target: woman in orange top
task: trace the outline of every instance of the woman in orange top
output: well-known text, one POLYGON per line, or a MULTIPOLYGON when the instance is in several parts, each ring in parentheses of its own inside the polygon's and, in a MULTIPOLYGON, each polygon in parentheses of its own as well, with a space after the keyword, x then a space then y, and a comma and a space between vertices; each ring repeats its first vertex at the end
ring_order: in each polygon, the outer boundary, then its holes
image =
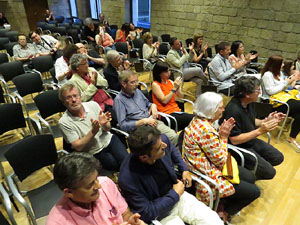
POLYGON ((170 75, 169 67, 167 63, 160 61, 158 61, 155 65, 153 69, 153 75, 154 81, 152 85, 152 97, 153 103, 157 105, 158 111, 164 113, 169 114, 175 117, 177 121, 179 130, 181 130, 185 128, 193 118, 193 114, 189 114, 181 111, 181 110, 175 100, 175 94, 179 97, 183 97, 183 96, 180 90, 180 85, 182 81, 182 78, 178 77, 174 82, 169 79, 170 75))

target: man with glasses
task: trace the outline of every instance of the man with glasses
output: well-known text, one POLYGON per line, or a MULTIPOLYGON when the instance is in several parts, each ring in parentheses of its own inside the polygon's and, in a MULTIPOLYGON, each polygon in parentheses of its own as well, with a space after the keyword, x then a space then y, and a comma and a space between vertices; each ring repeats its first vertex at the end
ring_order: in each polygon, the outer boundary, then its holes
POLYGON ((72 146, 75 151, 84 152, 88 152, 94 155, 101 163, 104 169, 118 171, 123 160, 128 154, 125 147, 116 135, 109 132, 111 127, 110 120, 112 115, 108 112, 104 113, 96 102, 92 101, 81 103, 81 92, 71 83, 65 83, 59 91, 59 98, 66 107, 66 111, 59 121, 59 126, 62 132, 64 140, 72 146))
MULTIPOLYGON (((271 179, 275 176, 276 172, 273 166, 281 164, 284 158, 283 154, 271 145, 257 138, 257 137, 274 129, 279 125, 277 124, 284 119, 285 115, 286 114, 274 112, 270 113, 269 116, 262 120, 255 118, 255 106, 251 103, 255 102, 261 93, 260 82, 256 77, 246 76, 238 79, 235 83, 235 88, 233 94, 234 96, 226 107, 222 117, 219 122, 220 125, 224 119, 228 119, 232 117, 235 119, 235 126, 231 131, 229 139, 232 144, 247 149, 255 154, 258 159, 258 165, 256 173, 257 179, 271 179)), ((247 169, 253 169, 255 161, 253 157, 249 157, 246 153, 244 156, 246 161, 245 165, 247 169)))
POLYGON ((76 43, 76 45, 78 48, 78 53, 80 53, 87 56, 88 60, 88 63, 90 67, 93 67, 97 69, 99 68, 103 68, 103 67, 105 64, 105 60, 102 58, 101 58, 99 54, 94 50, 87 51, 87 49, 85 45, 81 43, 76 43))

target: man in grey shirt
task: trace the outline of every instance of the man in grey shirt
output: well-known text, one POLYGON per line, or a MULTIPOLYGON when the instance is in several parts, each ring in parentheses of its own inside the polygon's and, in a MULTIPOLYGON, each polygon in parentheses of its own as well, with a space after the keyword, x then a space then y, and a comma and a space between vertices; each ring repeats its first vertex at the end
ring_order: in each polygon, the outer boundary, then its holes
POLYGON ((58 40, 53 37, 49 35, 44 35, 40 36, 37 32, 30 32, 29 34, 29 38, 34 42, 33 45, 40 51, 40 55, 52 55, 56 53, 60 46, 60 42, 58 40))
POLYGON ((66 111, 59 121, 59 126, 62 132, 64 140, 72 146, 75 151, 82 151, 91 153, 99 160, 104 168, 110 170, 118 170, 123 160, 128 154, 125 147, 116 135, 109 132, 111 127, 110 122, 111 116, 109 112, 103 113, 99 105, 93 101, 82 103, 81 100, 81 95, 78 89, 72 83, 65 83, 59 91, 59 97, 67 109, 66 111))
POLYGON ((24 62, 28 61, 33 58, 39 56, 39 52, 31 43, 27 43, 26 36, 23 34, 19 34, 18 37, 18 44, 13 47, 13 53, 15 60, 24 62))
POLYGON ((226 42, 222 42, 218 44, 218 53, 213 59, 209 67, 209 72, 211 79, 214 83, 215 86, 217 86, 217 90, 222 93, 226 95, 227 95, 229 90, 230 90, 231 95, 232 95, 234 87, 234 81, 242 75, 238 73, 238 69, 246 64, 244 63, 246 62, 238 62, 232 67, 228 59, 229 56, 231 52, 231 47, 230 43, 226 42))
POLYGON ((161 121, 157 120, 158 113, 156 105, 150 102, 138 88, 138 82, 137 75, 130 71, 131 70, 121 71, 119 78, 122 86, 121 92, 115 97, 113 107, 117 115, 118 122, 122 130, 129 132, 135 129, 136 127, 144 125, 149 125, 155 127, 167 136, 170 140, 176 147, 178 139, 178 136, 175 131, 168 127, 161 121))

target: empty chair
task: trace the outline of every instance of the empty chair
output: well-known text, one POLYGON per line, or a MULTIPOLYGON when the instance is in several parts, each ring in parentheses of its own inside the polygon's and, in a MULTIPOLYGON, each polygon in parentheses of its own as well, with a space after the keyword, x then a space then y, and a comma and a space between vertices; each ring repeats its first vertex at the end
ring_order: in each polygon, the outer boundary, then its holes
MULTIPOLYGON (((12 206, 11 201, 9 195, 3 185, 4 184, 0 184, 0 191, 1 201, 5 210, 8 215, 9 218, 12 225, 17 225, 17 224, 14 218, 12 210, 12 206)), ((3 225, 9 225, 8 221, 6 219, 0 211, 0 224, 3 225)))
POLYGON ((25 72, 23 67, 23 63, 19 61, 14 61, 12 62, 2 63, 0 66, 0 74, 2 75, 3 79, 0 78, 5 88, 7 93, 9 93, 15 90, 15 89, 9 87, 7 83, 8 82, 12 80, 15 77, 21 74, 24 74, 25 72))
POLYGON ((169 43, 160 43, 159 50, 159 54, 162 55, 167 55, 169 50, 170 50, 170 46, 169 43))
POLYGON ((186 46, 189 47, 189 46, 193 41, 193 39, 191 38, 189 38, 185 40, 186 46))
POLYGON ((67 28, 63 26, 58 26, 60 27, 56 27, 52 28, 52 31, 51 32, 55 33, 59 33, 61 35, 66 35, 67 33, 67 28))
POLYGON ((5 44, 9 43, 9 39, 6 37, 0 37, 0 50, 4 50, 5 48, 5 44))
POLYGON ((4 63, 9 62, 9 58, 8 54, 4 53, 0 53, 0 64, 4 63))
POLYGON ((162 42, 166 42, 169 43, 171 37, 170 34, 162 34, 161 36, 162 42))
POLYGON ((12 57, 13 55, 13 47, 19 43, 17 42, 10 42, 5 44, 4 43, 4 47, 9 55, 12 57))
POLYGON ((52 207, 56 204, 63 194, 53 180, 38 188, 28 191, 26 194, 31 204, 31 208, 29 205, 19 192, 19 188, 17 184, 17 179, 21 182, 43 167, 47 167, 53 165, 56 161, 58 157, 53 135, 38 135, 23 139, 8 150, 5 155, 7 158, 9 163, 13 169, 13 173, 8 178, 8 182, 10 189, 15 197, 25 209, 28 216, 32 223, 32 224, 37 225, 36 220, 38 218, 48 215, 52 207))
POLYGON ((6 37, 8 37, 11 43, 12 42, 17 42, 18 41, 18 37, 19 33, 18 31, 9 31, 5 33, 6 37))
POLYGON ((50 30, 48 31, 55 32, 53 30, 55 29, 56 25, 57 24, 46 24, 45 29, 46 30, 50 30))
POLYGON ((67 30, 67 34, 71 37, 72 37, 73 44, 74 43, 79 43, 80 41, 79 34, 79 30, 75 29, 74 30, 72 25, 72 29, 67 30))
POLYGON ((10 32, 8 30, 4 29, 0 29, 0 37, 6 37, 5 33, 10 32))
POLYGON ((128 47, 127 42, 117 42, 116 44, 115 42, 116 51, 117 51, 124 54, 128 54, 128 47))
POLYGON ((41 21, 42 22, 37 22, 37 27, 39 27, 43 30, 47 29, 46 28, 47 23, 48 24, 47 22, 43 22, 41 21))
POLYGON ((52 81, 52 77, 47 76, 46 72, 49 72, 50 69, 54 67, 54 63, 52 57, 49 55, 45 56, 40 56, 33 59, 32 58, 32 63, 35 71, 40 73, 43 78, 47 83, 51 81, 50 80, 52 81))
POLYGON ((58 23, 63 23, 64 19, 64 16, 55 16, 55 21, 58 23))
POLYGON ((138 49, 143 48, 143 45, 144 43, 142 39, 136 39, 132 41, 133 45, 133 47, 138 49))

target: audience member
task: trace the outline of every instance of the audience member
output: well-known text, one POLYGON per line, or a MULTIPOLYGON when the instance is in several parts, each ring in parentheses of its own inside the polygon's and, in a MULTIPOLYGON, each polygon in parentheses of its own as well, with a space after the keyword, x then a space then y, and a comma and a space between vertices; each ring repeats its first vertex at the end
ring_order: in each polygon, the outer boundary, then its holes
MULTIPOLYGON (((291 128, 290 134, 287 140, 289 142, 297 148, 297 151, 300 151, 300 144, 295 140, 300 131, 300 102, 299 98, 295 96, 299 94, 299 90, 294 90, 296 91, 295 95, 290 94, 285 92, 286 88, 291 85, 295 88, 296 81, 300 80, 300 76, 298 72, 284 79, 280 71, 282 64, 283 60, 282 56, 276 55, 272 55, 268 60, 261 72, 262 76, 263 84, 266 94, 271 97, 285 102, 289 105, 290 110, 288 116, 294 118, 291 128)), ((287 109, 285 105, 278 106, 277 104, 276 110, 279 112, 286 112, 287 109)))
POLYGON ((126 38, 128 34, 127 35, 128 31, 128 24, 122 24, 121 28, 117 30, 116 35, 115 41, 116 43, 119 42, 125 42, 126 40, 126 38))
POLYGON ((236 63, 232 66, 229 61, 228 58, 231 52, 231 47, 230 43, 226 42, 222 42, 218 44, 218 48, 219 52, 218 53, 213 59, 211 62, 209 69, 210 76, 213 82, 214 81, 215 81, 214 85, 217 86, 217 91, 227 95, 228 93, 229 90, 231 95, 232 95, 234 88, 234 81, 241 76, 243 75, 239 73, 239 69, 244 66, 247 62, 246 61, 238 62, 236 63))
POLYGON ((193 61, 194 53, 193 49, 194 45, 193 42, 189 47, 190 50, 189 55, 187 52, 181 45, 180 41, 175 37, 171 38, 170 42, 171 48, 168 53, 167 56, 166 60, 169 65, 173 68, 181 70, 183 72, 184 80, 185 81, 192 81, 196 83, 196 96, 200 95, 201 93, 201 88, 202 84, 206 84, 208 79, 207 77, 199 67, 190 67, 188 63, 193 61))
MULTIPOLYGON (((184 138, 183 157, 190 170, 195 172, 199 172, 209 177, 217 182, 220 188, 219 191, 221 199, 221 204, 219 205, 224 207, 224 211, 219 213, 223 216, 223 221, 226 222, 228 215, 234 215, 257 198, 259 197, 260 191, 254 183, 256 178, 254 174, 245 168, 238 166, 240 182, 237 184, 229 182, 222 174, 222 170, 226 163, 228 157, 232 157, 228 153, 227 141, 231 130, 234 126, 234 119, 232 118, 223 121, 218 131, 213 127, 213 123, 221 117, 224 110, 223 100, 221 95, 213 92, 206 92, 197 98, 194 110, 195 117, 185 130, 184 138)), ((208 203, 210 196, 202 184, 196 183, 196 197, 200 200, 208 203)), ((215 193, 217 191, 215 186, 208 182, 215 193)))
POLYGON ((142 220, 150 224, 151 220, 158 219, 162 225, 177 225, 187 223, 192 225, 201 224, 210 224, 212 225, 223 224, 217 214, 203 203, 199 201, 192 195, 185 191, 185 186, 190 188, 192 180, 191 176, 185 163, 184 163, 178 150, 174 145, 172 145, 168 138, 157 129, 151 126, 141 126, 131 133, 128 139, 131 153, 123 162, 121 166, 118 183, 131 210, 140 214, 142 220), (174 169, 175 166, 178 166, 178 174, 183 177, 180 181, 174 169))
POLYGON ((137 39, 139 39, 141 36, 143 29, 135 28, 134 24, 132 23, 130 23, 129 26, 129 33, 127 37, 128 40, 131 41, 137 39))
POLYGON ((120 91, 121 89, 121 84, 119 80, 119 72, 124 71, 122 70, 127 70, 130 68, 130 64, 128 60, 123 61, 120 55, 117 51, 113 50, 110 50, 106 55, 106 59, 108 63, 107 67, 104 70, 104 74, 105 78, 108 82, 108 84, 109 88, 113 90, 120 91))
POLYGON ((71 78, 72 72, 70 65, 70 58, 71 58, 73 54, 77 53, 78 49, 76 45, 72 44, 67 46, 63 49, 63 56, 57 59, 54 65, 55 69, 56 78, 58 81, 60 85, 61 85, 67 82, 67 79, 71 78))
POLYGON ((114 41, 112 37, 106 32, 106 28, 105 24, 100 24, 99 29, 99 34, 97 34, 95 38, 98 46, 102 46, 104 49, 104 51, 105 53, 109 51, 110 50, 115 49, 114 41))
POLYGON ((300 72, 300 48, 297 52, 297 58, 295 64, 295 69, 300 72))
POLYGON ((63 192, 63 196, 57 204, 52 209, 47 219, 47 225, 87 225, 122 225, 126 224, 139 225, 145 225, 145 223, 139 219, 141 215, 137 214, 133 214, 128 207, 127 203, 118 190, 117 186, 107 177, 97 175, 100 168, 99 162, 90 154, 81 152, 83 153, 72 153, 60 158, 55 165, 54 170, 54 179, 58 186, 63 192), (127 223, 122 223, 126 221, 127 223))
MULTIPOLYGON (((255 106, 251 103, 256 101, 261 92, 260 87, 260 81, 254 77, 246 76, 239 79, 235 82, 234 96, 226 107, 222 118, 219 122, 221 125, 223 121, 233 117, 235 121, 235 125, 232 129, 229 138, 230 142, 234 145, 247 149, 255 154, 258 160, 258 165, 256 173, 257 179, 271 179, 276 175, 276 170, 272 167, 281 164, 284 158, 283 154, 271 145, 258 138, 257 137, 276 128, 279 122, 283 120, 286 114, 274 112, 263 120, 257 119, 255 117, 255 106)), ((245 167, 248 169, 253 169, 255 161, 253 157, 245 154, 245 167)))
POLYGON ((44 17, 44 21, 48 23, 51 21, 54 21, 55 19, 54 15, 53 15, 52 11, 51 11, 48 9, 47 9, 44 17))
POLYGON ((36 31, 31 32, 29 33, 29 37, 33 42, 33 44, 37 49, 40 53, 40 55, 55 55, 59 49, 61 42, 56 39, 53 37, 49 35, 41 35, 36 31))
POLYGON ((154 43, 152 43, 153 41, 153 37, 151 33, 150 32, 146 32, 143 36, 143 42, 144 40, 143 49, 143 58, 148 60, 153 57, 158 57, 159 53, 159 45, 160 43, 158 41, 154 43))
POLYGON ((25 63, 29 61, 31 59, 39 56, 39 52, 31 43, 27 43, 26 35, 24 34, 19 34, 18 37, 18 44, 13 47, 13 53, 15 60, 24 62, 25 63))
MULTIPOLYGON (((299 73, 299 71, 295 70, 294 60, 288 58, 284 60, 282 69, 281 71, 284 79, 286 79, 286 78, 297 74, 294 73, 299 73)), ((294 81, 295 83, 293 87, 293 84, 289 85, 287 89, 288 91, 291 90, 296 89, 300 89, 300 85, 297 85, 295 81, 294 81)))
POLYGON ((98 30, 98 26, 94 24, 92 19, 90 18, 86 18, 84 21, 84 28, 83 33, 82 33, 84 37, 88 42, 90 44, 93 46, 97 45, 96 44, 95 37, 97 34, 98 30))
POLYGON ((132 72, 133 71, 125 70, 118 76, 122 86, 122 91, 115 97, 114 102, 114 109, 117 115, 118 123, 121 129, 127 132, 131 131, 139 126, 146 125, 157 127, 162 133, 166 134, 173 144, 176 145, 178 140, 178 136, 175 131, 168 127, 161 121, 156 120, 158 115, 157 106, 149 101, 139 89, 137 89, 138 83, 137 75, 132 72))
POLYGON ((88 63, 90 67, 93 67, 97 69, 102 68, 105 64, 105 60, 102 58, 100 56, 96 51, 92 49, 89 51, 87 51, 87 49, 85 45, 81 43, 76 43, 76 45, 78 48, 78 53, 80 53, 87 56, 88 60, 88 63))
POLYGON ((100 13, 99 16, 99 24, 103 24, 105 25, 105 29, 107 33, 111 36, 112 36, 111 28, 110 27, 109 23, 104 14, 105 13, 100 13))
POLYGON ((208 57, 207 48, 208 50, 208 41, 206 44, 202 45, 203 43, 203 35, 198 33, 199 34, 194 35, 193 39, 194 45, 194 51, 193 62, 202 65, 203 69, 203 71, 205 71, 209 62, 206 58, 208 57))
POLYGON ((118 171, 123 160, 128 153, 125 147, 116 135, 109 132, 111 127, 110 120, 112 115, 108 112, 104 113, 96 102, 92 101, 83 103, 81 101, 81 92, 71 83, 65 83, 59 91, 59 97, 67 109, 66 111, 59 121, 59 126, 62 132, 64 140, 72 146, 75 151, 84 152, 88 152, 94 155, 101 163, 105 169, 118 171))
POLYGON ((180 98, 184 97, 181 92, 180 85, 181 87, 182 78, 178 76, 174 82, 169 79, 171 74, 167 63, 160 61, 158 61, 155 65, 153 69, 153 77, 154 81, 152 84, 152 97, 153 103, 157 105, 158 111, 168 114, 176 118, 178 125, 179 130, 184 129, 190 122, 194 118, 193 114, 189 114, 181 111, 181 110, 175 100, 175 95, 180 98))
POLYGON ((73 74, 69 81, 71 82, 78 88, 81 93, 82 101, 84 102, 92 100, 98 103, 103 111, 109 110, 111 113, 111 108, 113 105, 113 101, 111 97, 100 87, 107 87, 107 81, 100 75, 98 73, 94 68, 88 67, 88 63, 87 56, 82 54, 74 54, 70 60, 70 64, 73 74))
POLYGON ((4 16, 2 12, 0 12, 0 26, 3 27, 5 26, 3 25, 8 25, 9 23, 6 17, 4 16))

